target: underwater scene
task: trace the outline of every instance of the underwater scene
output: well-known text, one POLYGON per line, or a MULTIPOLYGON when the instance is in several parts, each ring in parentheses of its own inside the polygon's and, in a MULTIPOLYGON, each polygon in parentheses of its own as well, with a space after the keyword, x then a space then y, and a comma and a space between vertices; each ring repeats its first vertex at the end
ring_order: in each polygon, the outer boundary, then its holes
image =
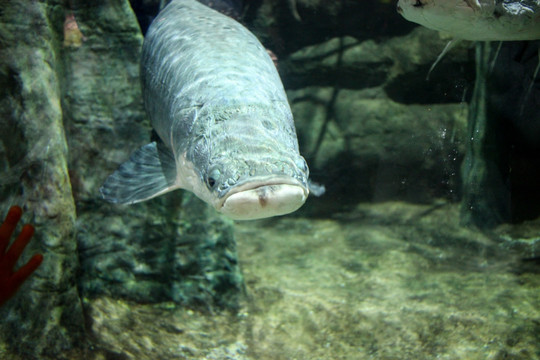
POLYGON ((0 360, 307 360, 540 359, 540 0, 0 0, 0 360))

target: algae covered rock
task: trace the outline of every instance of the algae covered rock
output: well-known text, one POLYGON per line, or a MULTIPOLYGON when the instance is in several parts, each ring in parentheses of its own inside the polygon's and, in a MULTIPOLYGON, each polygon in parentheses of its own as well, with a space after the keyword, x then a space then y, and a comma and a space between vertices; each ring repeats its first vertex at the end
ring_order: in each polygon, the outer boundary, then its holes
POLYGON ((103 295, 122 298, 141 303, 154 303, 168 301, 194 308, 211 309, 215 308, 234 309, 238 307, 243 293, 243 280, 238 266, 236 248, 231 222, 216 215, 214 211, 190 194, 183 197, 176 192, 169 196, 154 200, 151 205, 141 204, 131 206, 127 212, 125 207, 104 209, 107 213, 106 222, 87 208, 78 217, 79 251, 81 255, 82 276, 80 282, 80 288, 87 301, 103 295), (95 234, 96 227, 101 229, 100 235, 95 234))
POLYGON ((2 213, 12 204, 22 204, 26 213, 22 221, 34 223, 36 234, 23 259, 38 251, 44 254, 44 260, 40 268, 21 289, 18 295, 2 308, 1 340, 26 357, 42 357, 54 355, 84 345, 85 332, 82 308, 76 287, 78 260, 75 232, 75 209, 68 173, 68 151, 62 121, 61 96, 61 80, 57 74, 58 39, 54 28, 48 21, 58 15, 58 3, 53 1, 48 4, 31 1, 17 1, 4 4, 0 13, 0 41, 2 48, 0 55, 0 118, 1 138, 0 163, 2 167, 1 193, 2 213))

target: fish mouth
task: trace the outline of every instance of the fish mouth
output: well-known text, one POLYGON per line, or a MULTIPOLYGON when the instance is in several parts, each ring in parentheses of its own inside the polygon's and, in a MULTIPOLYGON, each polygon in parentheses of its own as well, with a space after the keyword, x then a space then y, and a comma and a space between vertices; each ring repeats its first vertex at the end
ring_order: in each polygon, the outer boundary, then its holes
POLYGON ((230 189, 228 193, 222 198, 216 209, 222 213, 235 220, 252 220, 288 214, 296 210, 302 206, 306 200, 310 191, 297 180, 293 178, 286 177, 272 178, 262 177, 249 180, 230 189))

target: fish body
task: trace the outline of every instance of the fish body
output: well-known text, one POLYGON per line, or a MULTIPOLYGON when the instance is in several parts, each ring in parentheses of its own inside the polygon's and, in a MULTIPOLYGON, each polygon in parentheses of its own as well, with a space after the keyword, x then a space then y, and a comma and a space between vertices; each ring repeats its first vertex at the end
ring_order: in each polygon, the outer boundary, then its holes
POLYGON ((251 32, 234 20, 194 0, 173 0, 157 16, 147 32, 143 47, 141 62, 141 79, 145 107, 152 125, 160 140, 141 147, 106 180, 101 190, 102 196, 108 201, 128 204, 146 200, 179 188, 189 190, 221 212, 234 219, 256 219, 289 213, 301 207, 308 195, 308 165, 300 154, 292 115, 284 89, 274 64, 265 49, 251 32))
POLYGON ((406 19, 431 29, 447 33, 457 39, 479 41, 498 41, 531 40, 540 39, 540 0, 398 0, 397 11, 406 19))

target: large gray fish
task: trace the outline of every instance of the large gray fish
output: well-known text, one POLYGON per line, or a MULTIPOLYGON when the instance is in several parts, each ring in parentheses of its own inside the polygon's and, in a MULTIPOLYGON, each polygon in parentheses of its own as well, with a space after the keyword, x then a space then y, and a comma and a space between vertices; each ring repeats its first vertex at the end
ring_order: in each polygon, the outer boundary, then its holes
POLYGON ((484 41, 529 40, 540 39, 540 0, 398 0, 397 11, 406 19, 432 29, 451 34, 455 39, 484 41))
POLYGON ((145 106, 153 127, 160 139, 139 149, 108 178, 101 189, 102 196, 110 202, 130 204, 149 199, 179 188, 189 190, 221 212, 234 219, 255 219, 290 213, 302 206, 308 195, 308 165, 300 154, 292 115, 281 80, 269 55, 254 35, 236 21, 193 0, 173 0, 160 12, 151 25, 144 41, 141 64, 142 87, 145 106))

